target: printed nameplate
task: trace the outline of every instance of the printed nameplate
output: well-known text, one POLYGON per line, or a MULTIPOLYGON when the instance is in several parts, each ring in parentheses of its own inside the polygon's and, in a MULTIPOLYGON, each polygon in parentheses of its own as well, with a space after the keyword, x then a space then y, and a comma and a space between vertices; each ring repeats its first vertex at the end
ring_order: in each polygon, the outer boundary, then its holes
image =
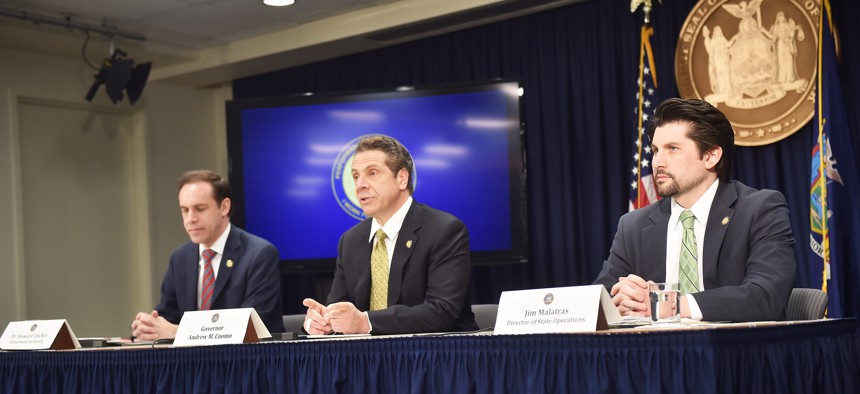
POLYGON ((607 321, 615 321, 621 318, 605 288, 600 285, 579 286, 509 291, 503 292, 500 298, 494 334, 570 333, 575 332, 591 332, 608 328, 607 321))
POLYGON ((180 322, 173 346, 193 346, 248 343, 253 342, 258 342, 260 338, 267 338, 272 336, 253 308, 238 308, 234 309, 195 311, 185 312, 180 322))
POLYGON ((65 319, 56 319, 52 320, 34 320, 10 322, 0 338, 0 349, 7 350, 38 350, 53 349, 57 350, 66 349, 78 349, 81 347, 73 332, 65 319))

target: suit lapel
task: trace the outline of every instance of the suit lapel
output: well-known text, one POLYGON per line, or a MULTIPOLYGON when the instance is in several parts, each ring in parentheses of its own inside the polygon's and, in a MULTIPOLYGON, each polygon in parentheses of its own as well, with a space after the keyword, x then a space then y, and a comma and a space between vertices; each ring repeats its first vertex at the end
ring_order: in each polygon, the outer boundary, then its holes
POLYGON ((201 257, 199 251, 199 246, 192 243, 189 248, 185 259, 187 265, 185 271, 184 286, 180 289, 176 291, 182 295, 176 297, 181 300, 187 300, 187 305, 194 310, 200 309, 198 308, 197 288, 201 257))
POLYGON ((731 220, 735 211, 732 207, 737 199, 737 193, 734 187, 730 184, 721 182, 718 187, 708 217, 708 222, 706 225, 702 265, 704 273, 704 283, 705 289, 714 288, 720 286, 716 280, 717 276, 717 266, 720 248, 723 243, 731 220))
POLYGON ((421 219, 422 209, 414 199, 405 217, 397 238, 397 242, 393 254, 389 273, 388 304, 393 305, 397 304, 402 290, 403 283, 402 279, 404 267, 408 261, 415 246, 419 241, 418 237, 416 233, 421 226, 421 219))
POLYGON ((349 263, 345 263, 343 268, 346 272, 345 276, 348 284, 355 278, 353 296, 356 307, 362 310, 369 310, 370 306, 371 264, 372 242, 368 242, 372 219, 368 219, 362 224, 361 228, 357 230, 358 236, 358 240, 356 245, 344 246, 344 250, 348 251, 349 254, 343 257, 349 263), (353 249, 356 253, 352 253, 353 249))
POLYGON ((642 229, 642 239, 643 261, 641 262, 644 274, 643 278, 652 280, 656 282, 664 282, 666 273, 666 238, 669 218, 671 214, 671 208, 670 199, 664 199, 659 202, 658 209, 651 213, 649 218, 653 224, 642 229))
POLYGON ((236 228, 231 225, 231 230, 225 243, 224 251, 221 260, 218 273, 215 284, 212 305, 215 306, 218 301, 219 295, 225 287, 236 265, 242 262, 237 260, 241 254, 243 246, 240 239, 239 234, 236 228))

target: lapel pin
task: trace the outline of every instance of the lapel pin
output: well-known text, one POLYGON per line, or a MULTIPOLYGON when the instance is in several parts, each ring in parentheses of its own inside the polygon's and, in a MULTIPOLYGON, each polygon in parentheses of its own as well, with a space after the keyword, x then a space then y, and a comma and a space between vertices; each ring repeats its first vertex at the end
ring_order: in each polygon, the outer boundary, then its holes
POLYGON ((721 223, 723 224, 721 225, 725 225, 729 223, 730 219, 727 215, 726 217, 723 218, 721 223))
POLYGON ((232 260, 228 260, 226 263, 226 265, 228 268, 232 268, 234 264, 232 260))
POLYGON ((406 243, 406 247, 409 248, 411 248, 412 244, 412 240, 408 240, 406 243))

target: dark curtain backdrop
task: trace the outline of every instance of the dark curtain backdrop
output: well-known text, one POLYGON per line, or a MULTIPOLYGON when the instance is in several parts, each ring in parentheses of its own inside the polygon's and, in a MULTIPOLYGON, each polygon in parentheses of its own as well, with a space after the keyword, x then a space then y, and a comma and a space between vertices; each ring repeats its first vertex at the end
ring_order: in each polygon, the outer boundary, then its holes
MULTIPOLYGON (((608 253, 619 217, 627 211, 632 154, 630 143, 635 136, 634 91, 638 67, 638 46, 642 15, 629 13, 630 0, 584 2, 536 14, 376 50, 237 80, 233 84, 234 98, 239 99, 289 95, 306 92, 331 92, 484 81, 496 78, 520 79, 525 91, 522 101, 522 117, 526 130, 530 249, 529 264, 475 267, 472 274, 472 299, 474 303, 496 303, 502 290, 591 284, 608 253)), ((795 239, 798 265, 796 287, 820 287, 820 272, 808 267, 810 154, 813 143, 812 123, 781 142, 754 148, 738 147, 734 177, 752 187, 778 189, 787 197, 795 239)), ((696 0, 668 0, 656 6, 652 15, 653 39, 660 95, 666 97, 678 96, 674 78, 674 54, 678 33, 696 0)), ((860 100, 860 51, 843 50, 841 76, 855 153, 860 151, 858 104, 860 100)), ((844 48, 852 48, 859 39, 860 4, 854 0, 831 0, 844 48)), ((302 313, 301 299, 319 291, 315 283, 327 275, 285 275, 284 280, 285 312, 302 313)), ((844 273, 845 305, 847 315, 860 316, 858 257, 853 245, 837 245, 852 267, 844 273)))

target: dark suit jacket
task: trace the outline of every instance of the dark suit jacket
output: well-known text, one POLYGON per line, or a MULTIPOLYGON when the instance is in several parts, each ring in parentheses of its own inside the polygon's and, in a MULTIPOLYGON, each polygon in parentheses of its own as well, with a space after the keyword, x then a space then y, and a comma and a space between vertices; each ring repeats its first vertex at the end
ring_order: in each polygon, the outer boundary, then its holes
MULTIPOLYGON (((226 241, 224 250, 215 284, 212 309, 224 309, 253 307, 271 332, 283 332, 282 310, 278 251, 272 244, 235 226, 231 226, 231 230, 226 241), (228 259, 233 261, 232 267, 227 266, 228 259)), ((155 309, 167 320, 178 325, 184 311, 197 311, 197 288, 199 261, 199 248, 197 243, 188 242, 173 252, 161 288, 161 301, 155 309)))
MULTIPOLYGON (((389 276, 388 309, 368 312, 373 334, 463 331, 473 331, 477 328, 467 295, 471 268, 468 233, 464 224, 452 215, 413 201, 404 219, 393 254, 389 276)), ((339 241, 337 264, 332 288, 327 300, 328 304, 346 301, 351 302, 361 311, 369 311, 371 282, 370 269, 370 258, 373 244, 369 240, 372 219, 367 219, 347 231, 339 241)))
MULTIPOLYGON (((719 184, 708 218, 703 250, 704 291, 693 294, 705 321, 749 321, 776 320, 784 318, 784 310, 793 285, 796 265, 787 204, 782 194, 772 190, 756 190, 736 181, 719 184)), ((666 237, 671 210, 670 199, 663 199, 658 203, 628 213, 621 217, 609 255, 595 283, 604 285, 608 289, 617 282, 618 278, 632 273, 655 282, 665 282, 666 252, 666 237)))

